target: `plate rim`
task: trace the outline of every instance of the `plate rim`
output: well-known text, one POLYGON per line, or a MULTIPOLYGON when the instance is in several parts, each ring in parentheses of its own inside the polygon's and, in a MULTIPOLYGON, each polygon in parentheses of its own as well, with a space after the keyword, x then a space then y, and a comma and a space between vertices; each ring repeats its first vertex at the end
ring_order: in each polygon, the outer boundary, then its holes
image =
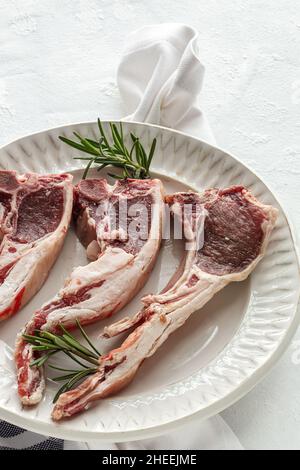
MULTIPOLYGON (((66 429, 55 423, 45 423, 37 419, 22 417, 6 409, 0 404, 0 418, 31 431, 58 438, 79 441, 98 439, 104 442, 124 442, 130 440, 139 440, 153 437, 175 429, 197 419, 207 419, 227 409, 246 395, 269 373, 287 349, 300 323, 300 293, 299 291, 294 315, 278 345, 269 358, 261 365, 235 389, 213 403, 184 417, 176 418, 167 423, 150 426, 136 430, 122 431, 118 432, 82 431, 66 429)), ((186 138, 192 138, 217 150, 228 155, 252 173, 267 189, 276 201, 286 219, 296 257, 298 271, 300 274, 300 255, 296 232, 288 212, 278 198, 275 190, 269 186, 261 176, 247 164, 226 149, 190 134, 163 126, 135 121, 113 119, 100 121, 105 124, 110 122, 131 124, 170 132, 186 138)), ((52 131, 74 126, 94 126, 97 121, 79 121, 44 129, 24 135, 1 146, 0 151, 13 144, 19 143, 18 141, 52 131)))

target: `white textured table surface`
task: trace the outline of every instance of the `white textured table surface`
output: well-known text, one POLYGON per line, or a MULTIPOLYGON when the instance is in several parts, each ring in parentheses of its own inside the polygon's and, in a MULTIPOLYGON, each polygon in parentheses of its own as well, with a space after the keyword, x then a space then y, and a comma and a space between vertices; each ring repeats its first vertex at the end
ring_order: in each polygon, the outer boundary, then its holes
MULTIPOLYGON (((202 102, 220 146, 224 147, 252 166, 276 192, 292 218, 296 231, 300 232, 300 205, 299 201, 300 165, 300 4, 294 0, 209 0, 87 0, 0 0, 0 146, 27 133, 76 121, 93 120, 99 115, 103 118, 117 118, 123 115, 114 77, 123 42, 128 33, 140 25, 158 22, 186 22, 199 30, 201 56, 207 70, 202 102)), ((300 331, 288 351, 266 379, 246 397, 222 414, 246 448, 287 448, 300 449, 300 331)))

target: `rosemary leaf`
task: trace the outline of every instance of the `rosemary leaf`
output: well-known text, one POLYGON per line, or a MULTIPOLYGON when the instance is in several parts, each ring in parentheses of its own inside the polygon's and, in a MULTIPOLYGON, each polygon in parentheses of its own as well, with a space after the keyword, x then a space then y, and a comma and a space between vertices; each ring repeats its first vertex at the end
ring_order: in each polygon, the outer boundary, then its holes
MULTIPOLYGON (((69 357, 75 362, 85 368, 88 367, 80 361, 71 353, 67 351, 65 351, 65 354, 69 357)), ((89 359, 86 358, 85 360, 90 363, 94 365, 98 365, 98 361, 97 361, 94 359, 89 358, 89 359)), ((84 357, 83 358, 84 360, 84 357)))
MULTIPOLYGON (((24 334, 23 337, 26 341, 27 342, 32 343, 30 344, 45 342, 49 343, 49 341, 43 338, 41 338, 37 335, 28 335, 24 334)), ((39 335, 39 332, 38 333, 39 335)))
POLYGON ((108 164, 106 163, 104 163, 98 167, 97 170, 98 171, 100 171, 105 168, 108 164))
POLYGON ((140 153, 141 162, 141 166, 145 169, 147 168, 147 156, 145 151, 139 140, 138 143, 138 145, 140 153))
POLYGON ((147 166, 147 171, 149 171, 152 161, 155 151, 157 142, 157 140, 155 137, 154 139, 151 146, 150 152, 148 157, 147 166))
POLYGON ((94 371, 85 370, 87 371, 82 371, 77 373, 77 374, 72 375, 72 378, 63 385, 58 391, 55 396, 53 400, 54 404, 58 399, 61 394, 66 392, 72 389, 76 384, 89 375, 93 375, 94 371))
POLYGON ((63 372, 67 372, 71 373, 75 371, 71 369, 66 369, 55 366, 52 364, 48 364, 48 367, 54 370, 63 371, 63 372))
MULTIPOLYGON (((84 372, 81 370, 74 370, 76 371, 72 371, 72 373, 56 377, 52 378, 53 381, 57 382, 64 381, 68 381, 78 375, 78 374, 84 372)), ((90 373, 92 372, 94 373, 98 370, 96 369, 88 369, 86 370, 90 373)))
POLYGON ((119 150, 121 153, 122 155, 123 150, 123 146, 121 141, 120 136, 116 127, 114 124, 110 123, 111 134, 112 134, 114 144, 117 150, 119 150))
POLYGON ((109 176, 117 180, 122 180, 124 179, 124 175, 117 175, 112 173, 108 173, 108 177, 109 176))
POLYGON ((94 155, 98 155, 99 153, 94 149, 93 151, 91 150, 86 149, 84 145, 79 144, 69 139, 62 136, 59 136, 59 139, 70 146, 89 154, 94 155))
POLYGON ((99 150, 99 141, 96 141, 92 139, 86 138, 87 141, 94 147, 95 147, 95 149, 99 150))
POLYGON ((77 327, 78 327, 82 335, 91 348, 94 350, 98 359, 101 355, 99 351, 98 351, 91 341, 78 320, 76 320, 77 327))
POLYGON ((62 337, 67 344, 77 352, 79 352, 84 355, 88 357, 91 357, 97 359, 100 357, 93 352, 83 346, 77 341, 66 335, 63 335, 62 337))
POLYGON ((55 382, 65 381, 69 381, 72 378, 79 372, 77 371, 69 374, 56 377, 55 377, 50 380, 53 380, 55 382))
POLYGON ((38 368, 43 366, 48 360, 52 355, 56 353, 56 351, 52 351, 42 356, 35 360, 30 363, 30 367, 38 367, 38 368))
POLYGON ((66 345, 62 337, 56 335, 52 333, 46 331, 42 331, 40 334, 41 337, 44 337, 52 341, 53 343, 53 345, 57 346, 60 348, 65 349, 66 347, 66 345))
POLYGON ((68 383, 66 383, 60 388, 59 389, 55 395, 53 399, 53 403, 57 403, 56 402, 61 394, 67 391, 68 389, 68 383))
POLYGON ((135 142, 135 147, 136 161, 140 164, 138 165, 142 165, 141 155, 140 150, 139 139, 136 139, 135 142))
POLYGON ((87 176, 91 166, 92 166, 95 161, 95 159, 90 159, 90 160, 85 169, 82 177, 83 180, 86 179, 87 176))
POLYGON ((93 374, 91 373, 95 373, 95 370, 85 370, 77 373, 74 377, 69 380, 68 385, 69 390, 71 388, 78 382, 87 376, 93 374))
POLYGON ((98 125, 100 132, 100 134, 103 139, 104 143, 105 143, 106 147, 110 147, 110 145, 107 139, 102 126, 100 119, 98 117, 97 123, 98 121, 98 125))
POLYGON ((43 351, 54 350, 58 350, 57 346, 53 345, 52 346, 48 345, 47 346, 41 345, 43 346, 34 346, 31 348, 35 351, 43 351))

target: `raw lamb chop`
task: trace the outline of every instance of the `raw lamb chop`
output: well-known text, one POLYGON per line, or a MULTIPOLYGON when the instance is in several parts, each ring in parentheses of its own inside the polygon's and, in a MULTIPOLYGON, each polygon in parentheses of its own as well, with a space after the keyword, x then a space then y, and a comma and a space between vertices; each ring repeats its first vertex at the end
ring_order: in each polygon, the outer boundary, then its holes
POLYGON ((13 171, 0 171, 0 237, 1 241, 0 250, 0 320, 4 320, 14 314, 26 303, 31 299, 43 284, 60 250, 69 226, 72 211, 73 195, 72 176, 67 174, 59 175, 47 175, 43 176, 31 173, 19 176, 13 171))
POLYGON ((29 366, 36 354, 22 338, 23 333, 32 334, 39 329, 57 333, 61 333, 60 324, 69 329, 76 327, 76 319, 82 324, 88 324, 110 316, 125 306, 145 283, 157 257, 161 240, 163 205, 162 183, 158 180, 120 180, 112 187, 103 179, 90 179, 81 181, 75 190, 75 200, 74 215, 78 236, 87 248, 88 257, 96 260, 86 266, 75 269, 63 288, 54 299, 44 305, 34 315, 18 338, 16 348, 16 360, 18 372, 18 383, 19 395, 24 405, 32 405, 40 402, 45 385, 41 369, 29 366))
POLYGON ((119 333, 135 325, 135 329, 127 338, 120 347, 99 358, 99 370, 75 389, 61 395, 58 400, 52 414, 54 421, 69 417, 84 410, 91 402, 107 396, 118 391, 131 381, 144 359, 151 356, 166 341, 170 334, 179 328, 191 315, 205 304, 219 291, 232 281, 241 281, 247 278, 264 255, 277 215, 277 210, 272 207, 261 204, 244 187, 232 187, 225 190, 209 190, 201 195, 193 193, 179 193, 167 198, 173 213, 181 218, 190 242, 185 259, 171 281, 161 294, 144 297, 145 307, 132 320, 127 319, 112 326, 105 331, 108 336, 119 333), (187 218, 181 208, 186 204, 193 205, 192 217, 187 218), (204 245, 199 249, 199 243, 203 222, 203 210, 205 211, 204 234, 204 245), (191 242, 191 232, 193 237, 191 242))

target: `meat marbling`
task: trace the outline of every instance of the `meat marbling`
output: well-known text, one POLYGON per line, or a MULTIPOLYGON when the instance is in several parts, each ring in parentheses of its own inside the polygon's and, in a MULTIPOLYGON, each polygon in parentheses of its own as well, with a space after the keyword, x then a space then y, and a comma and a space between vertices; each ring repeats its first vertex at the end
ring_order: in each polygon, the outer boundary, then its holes
POLYGON ((165 342, 169 335, 183 325, 190 315, 202 307, 219 291, 232 281, 241 281, 247 278, 264 255, 269 239, 277 217, 277 210, 270 206, 261 204, 244 187, 232 187, 225 190, 209 190, 202 194, 190 193, 178 193, 166 198, 173 213, 182 220, 185 230, 189 235, 190 245, 183 262, 165 289, 159 295, 149 295, 143 299, 145 307, 135 316, 116 323, 105 330, 106 336, 113 336, 134 327, 134 331, 130 334, 120 347, 99 358, 99 371, 86 380, 75 389, 61 395, 54 408, 52 415, 54 420, 59 420, 81 412, 92 402, 117 392, 131 381, 144 359, 153 355, 158 348, 165 342), (182 209, 184 204, 193 204, 193 217, 186 218, 182 209), (204 245, 199 249, 198 243, 203 225, 203 214, 205 214, 204 231, 204 245))
POLYGON ((161 241, 163 207, 164 201, 162 183, 158 180, 121 180, 111 187, 105 179, 90 179, 81 181, 75 189, 74 215, 77 233, 87 250, 88 257, 94 260, 85 266, 75 268, 70 277, 55 298, 45 304, 35 313, 22 332, 18 335, 15 355, 18 372, 18 389, 22 404, 33 405, 40 401, 45 387, 43 372, 40 368, 29 366, 38 353, 33 351, 32 346, 23 340, 22 334, 32 334, 39 329, 57 333, 61 332, 59 325, 62 324, 69 329, 76 327, 76 319, 83 325, 100 320, 112 315, 127 304, 145 283, 157 257, 161 241))
POLYGON ((59 175, 39 175, 31 173, 19 176, 13 171, 4 171, 0 172, 0 321, 4 320, 14 314, 33 297, 43 284, 59 252, 68 229, 72 211, 73 195, 72 176, 67 174, 59 175))

